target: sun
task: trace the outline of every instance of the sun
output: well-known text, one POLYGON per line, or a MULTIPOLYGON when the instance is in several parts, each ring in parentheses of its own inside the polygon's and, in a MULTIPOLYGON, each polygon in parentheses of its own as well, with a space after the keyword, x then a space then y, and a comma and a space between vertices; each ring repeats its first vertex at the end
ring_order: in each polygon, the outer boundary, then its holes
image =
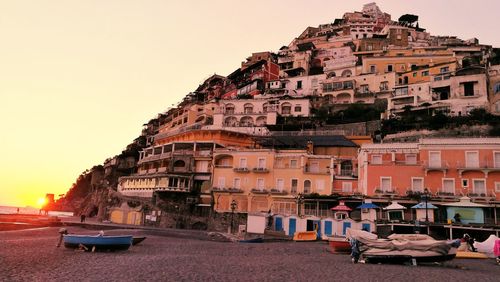
POLYGON ((37 204, 40 208, 41 207, 46 203, 46 199, 44 198, 40 198, 37 200, 37 204))

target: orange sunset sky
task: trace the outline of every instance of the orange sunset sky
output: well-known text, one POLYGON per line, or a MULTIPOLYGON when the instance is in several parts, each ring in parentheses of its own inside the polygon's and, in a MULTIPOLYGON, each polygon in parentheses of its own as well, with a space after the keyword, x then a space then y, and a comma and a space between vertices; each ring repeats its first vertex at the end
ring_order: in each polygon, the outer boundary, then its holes
MULTIPOLYGON (((0 0, 0 205, 36 205, 38 199, 47 193, 62 194, 68 190, 81 172, 119 153, 140 134, 142 124, 177 102, 213 73, 227 75, 239 67, 240 62, 253 52, 278 50, 282 45, 287 45, 307 27, 330 22, 349 11, 360 10, 368 1, 261 0, 247 1, 197 1, 59 0, 0 0)), ((464 39, 477 37, 481 43, 500 47, 497 15, 500 8, 500 1, 454 1, 434 0, 408 1, 376 1, 382 11, 389 13, 395 20, 404 13, 420 15, 420 27, 426 28, 434 35, 456 35, 464 39)))

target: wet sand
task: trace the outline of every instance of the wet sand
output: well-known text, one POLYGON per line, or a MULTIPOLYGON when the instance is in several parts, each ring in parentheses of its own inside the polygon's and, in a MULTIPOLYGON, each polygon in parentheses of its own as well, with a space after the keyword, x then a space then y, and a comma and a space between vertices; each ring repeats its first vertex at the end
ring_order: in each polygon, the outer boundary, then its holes
MULTIPOLYGON (((325 242, 307 243, 283 242, 273 242, 258 244, 219 242, 161 236, 158 232, 135 230, 118 230, 106 231, 107 234, 131 234, 137 236, 144 235, 149 237, 139 245, 131 247, 128 251, 109 253, 90 253, 55 247, 58 239, 58 227, 50 227, 42 229, 0 232, 0 281, 143 281, 233 281, 352 281, 356 280, 387 281, 497 281, 500 276, 500 268, 493 259, 483 260, 454 260, 442 266, 420 266, 352 264, 348 256, 331 254, 325 242)), ((97 232, 75 227, 69 227, 70 233, 94 234, 97 232)))

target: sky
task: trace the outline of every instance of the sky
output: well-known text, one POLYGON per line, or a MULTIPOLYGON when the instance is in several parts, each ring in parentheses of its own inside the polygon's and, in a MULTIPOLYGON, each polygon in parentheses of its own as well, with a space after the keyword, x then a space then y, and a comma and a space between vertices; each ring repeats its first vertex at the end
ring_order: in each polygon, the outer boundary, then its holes
MULTIPOLYGON (((0 0, 0 205, 33 206, 48 193, 65 194, 82 172, 119 153, 140 134, 143 124, 179 101, 212 74, 229 75, 253 52, 276 51, 283 45, 287 45, 307 27, 332 22, 346 12, 360 10, 368 1, 263 0, 245 1, 223 0, 200 1, 184 0, 136 0, 18 0, 14 1, 0 0)), ((407 13, 420 15, 419 25, 435 35, 455 35, 465 39, 476 37, 484 44, 500 47, 500 36, 495 32, 500 1, 389 0, 376 2, 383 11, 389 13, 395 19, 407 13)))

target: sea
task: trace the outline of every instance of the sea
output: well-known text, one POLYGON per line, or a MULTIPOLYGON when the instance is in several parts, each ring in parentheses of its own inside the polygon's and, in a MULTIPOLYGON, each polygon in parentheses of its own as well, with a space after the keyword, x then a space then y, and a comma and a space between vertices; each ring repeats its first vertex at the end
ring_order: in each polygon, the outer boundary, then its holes
MULTIPOLYGON (((0 214, 32 214, 36 215, 41 214, 41 210, 40 209, 28 206, 24 207, 3 206, 0 206, 0 214)), ((52 211, 48 211, 48 215, 51 216, 73 216, 73 212, 52 211)))

